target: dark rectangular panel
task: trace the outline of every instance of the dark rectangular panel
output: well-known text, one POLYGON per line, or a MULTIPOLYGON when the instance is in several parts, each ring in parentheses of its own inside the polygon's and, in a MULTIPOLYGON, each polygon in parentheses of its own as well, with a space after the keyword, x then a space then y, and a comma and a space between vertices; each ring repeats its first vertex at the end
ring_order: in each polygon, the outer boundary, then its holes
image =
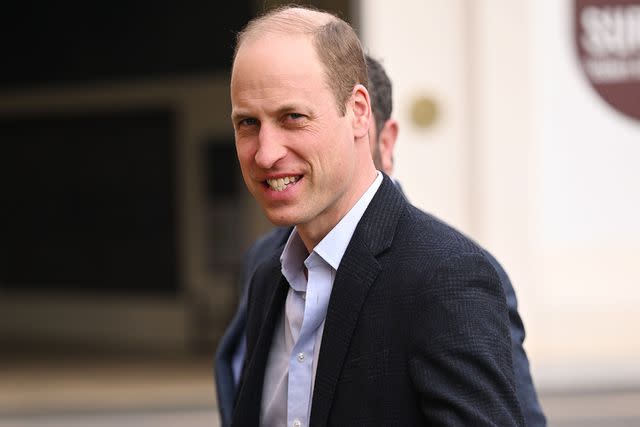
POLYGON ((0 49, 2 56, 0 71, 0 90, 43 85, 157 77, 180 76, 216 71, 226 72, 230 69, 235 35, 250 17, 253 1, 218 2, 210 0, 162 0, 146 1, 138 0, 99 2, 53 2, 24 0, 4 3, 0 15, 0 49))
POLYGON ((218 140, 214 139, 208 140, 203 146, 203 155, 204 163, 203 167, 206 173, 206 181, 207 195, 210 201, 215 202, 221 199, 225 200, 238 198, 239 193, 243 189, 241 175, 234 141, 232 136, 231 138, 218 140))
POLYGON ((173 292, 178 291, 175 200, 175 128, 173 111, 141 111, 12 118, 0 118, 0 287, 15 290, 51 290, 173 292))

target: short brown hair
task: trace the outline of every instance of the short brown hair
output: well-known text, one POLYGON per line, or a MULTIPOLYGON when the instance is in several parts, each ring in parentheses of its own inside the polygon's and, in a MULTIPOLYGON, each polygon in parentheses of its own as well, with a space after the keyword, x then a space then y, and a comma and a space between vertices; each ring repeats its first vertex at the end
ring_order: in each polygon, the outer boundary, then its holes
POLYGON ((237 36, 234 58, 243 42, 248 38, 267 32, 281 32, 286 34, 297 33, 310 36, 316 51, 325 71, 326 83, 333 93, 340 114, 344 115, 346 111, 346 104, 356 84, 363 84, 366 88, 368 81, 367 68, 362 47, 360 41, 352 27, 347 23, 333 14, 308 7, 294 5, 275 8, 258 17, 251 20, 237 36))
POLYGON ((366 60, 368 73, 369 83, 368 89, 371 101, 371 108, 375 118, 377 135, 379 136, 385 124, 391 117, 393 107, 392 98, 392 84, 381 63, 377 60, 367 55, 366 60))

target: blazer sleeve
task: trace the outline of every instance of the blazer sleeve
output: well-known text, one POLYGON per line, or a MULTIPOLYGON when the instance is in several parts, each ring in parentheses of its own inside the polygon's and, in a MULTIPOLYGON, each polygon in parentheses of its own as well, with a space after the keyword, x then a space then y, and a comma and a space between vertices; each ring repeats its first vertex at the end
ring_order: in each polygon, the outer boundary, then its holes
POLYGON ((428 425, 449 426, 522 426, 524 422, 516 395, 512 361, 507 309, 503 292, 496 271, 480 253, 453 255, 443 260, 419 292, 413 313, 408 365, 412 382, 419 392, 421 408, 428 425))
POLYGON ((531 374, 529 362, 524 346, 525 334, 525 330, 523 322, 519 314, 516 294, 508 276, 496 260, 495 264, 490 257, 489 259, 499 275, 506 298, 508 310, 514 372, 517 395, 527 427, 545 427, 547 424, 546 418, 539 402, 531 374))

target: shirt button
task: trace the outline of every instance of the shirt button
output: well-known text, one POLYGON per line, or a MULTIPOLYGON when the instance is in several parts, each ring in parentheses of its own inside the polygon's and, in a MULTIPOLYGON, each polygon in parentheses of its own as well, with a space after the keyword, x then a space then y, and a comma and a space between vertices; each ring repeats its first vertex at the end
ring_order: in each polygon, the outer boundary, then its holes
POLYGON ((297 358, 298 362, 302 363, 303 361, 304 363, 305 358, 305 354, 301 352, 297 354, 297 358))
POLYGON ((301 427, 302 425, 301 421, 297 419, 295 420, 294 420, 292 425, 294 426, 292 427, 301 427))

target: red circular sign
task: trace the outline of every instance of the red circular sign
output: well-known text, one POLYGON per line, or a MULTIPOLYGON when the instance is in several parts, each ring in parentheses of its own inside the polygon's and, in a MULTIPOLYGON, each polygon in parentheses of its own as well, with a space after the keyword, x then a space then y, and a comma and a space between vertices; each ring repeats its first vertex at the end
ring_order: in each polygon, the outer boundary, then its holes
POLYGON ((575 0, 575 38, 580 62, 583 70, 591 84, 600 96, 619 112, 640 121, 640 0, 575 0))

